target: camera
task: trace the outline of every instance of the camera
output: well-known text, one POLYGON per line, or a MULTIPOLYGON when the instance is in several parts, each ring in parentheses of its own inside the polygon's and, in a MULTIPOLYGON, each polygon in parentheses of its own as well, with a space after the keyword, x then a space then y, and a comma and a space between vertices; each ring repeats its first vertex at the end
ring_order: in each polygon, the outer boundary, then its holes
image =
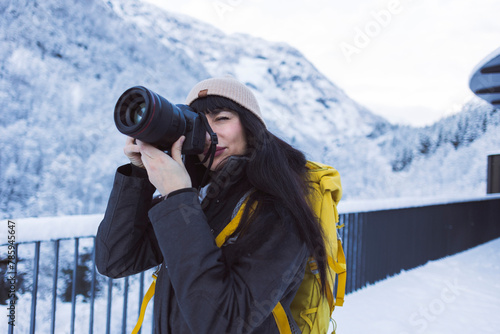
POLYGON ((165 151, 170 150, 172 145, 183 134, 186 138, 183 144, 182 153, 187 155, 191 155, 203 153, 205 144, 206 133, 207 129, 203 120, 204 115, 198 113, 188 106, 181 104, 172 104, 168 100, 143 86, 135 86, 125 91, 119 98, 116 104, 114 112, 114 119, 117 129, 122 133, 126 135, 153 145, 159 149, 165 151))

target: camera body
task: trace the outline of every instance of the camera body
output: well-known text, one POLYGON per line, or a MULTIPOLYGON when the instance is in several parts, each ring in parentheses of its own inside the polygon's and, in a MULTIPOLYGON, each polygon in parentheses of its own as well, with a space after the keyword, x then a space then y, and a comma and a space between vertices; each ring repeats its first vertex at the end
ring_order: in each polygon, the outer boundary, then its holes
POLYGON ((117 101, 114 112, 114 119, 116 127, 121 133, 153 145, 159 149, 165 151, 170 151, 172 144, 183 134, 186 138, 183 144, 182 153, 189 155, 199 154, 204 151, 206 135, 207 130, 202 119, 205 116, 196 112, 187 105, 179 104, 175 105, 171 103, 165 98, 142 86, 135 86, 125 91, 117 101))

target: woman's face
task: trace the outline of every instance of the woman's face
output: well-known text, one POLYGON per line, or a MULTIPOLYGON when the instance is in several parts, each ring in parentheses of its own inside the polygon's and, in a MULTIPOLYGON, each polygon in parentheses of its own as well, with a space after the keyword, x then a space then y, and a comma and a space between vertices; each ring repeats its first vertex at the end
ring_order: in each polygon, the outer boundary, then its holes
MULTIPOLYGON (((216 170, 220 163, 230 156, 237 155, 243 155, 246 151, 247 145, 245 133, 238 114, 236 112, 226 109, 222 109, 206 114, 208 122, 213 131, 217 134, 218 142, 213 163, 210 170, 216 170)), ((200 161, 203 161, 207 153, 211 142, 210 137, 207 132, 204 153, 198 155, 200 161)), ((204 167, 208 167, 209 159, 204 163, 204 167)))

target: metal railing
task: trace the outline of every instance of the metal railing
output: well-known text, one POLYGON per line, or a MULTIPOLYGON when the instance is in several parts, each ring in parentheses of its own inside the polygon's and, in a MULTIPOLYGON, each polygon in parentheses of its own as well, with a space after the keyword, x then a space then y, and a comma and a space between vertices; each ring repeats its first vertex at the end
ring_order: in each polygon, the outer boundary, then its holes
POLYGON ((391 209, 344 214, 340 216, 340 223, 346 226, 340 231, 346 255, 347 265, 347 277, 346 292, 350 293, 365 286, 399 273, 403 270, 411 269, 422 265, 430 261, 445 257, 468 249, 486 242, 500 237, 500 197, 495 196, 475 201, 430 205, 418 207, 391 209))
MULTIPOLYGON (((145 285, 149 286, 151 279, 146 283, 146 278, 151 276, 144 273, 121 279, 106 278, 96 271, 95 260, 95 239, 91 236, 49 241, 39 241, 16 244, 16 253, 20 256, 17 264, 18 282, 24 283, 24 288, 18 285, 19 299, 16 326, 8 326, 8 333, 58 333, 62 332, 77 333, 130 333, 136 322, 144 294, 145 285)), ((346 225, 340 231, 347 259, 348 277, 346 289, 348 293, 395 274, 424 264, 429 261, 451 255, 491 240, 500 237, 500 196, 492 199, 418 207, 340 214, 340 223, 346 225)), ((151 299, 146 316, 142 333, 153 332, 152 313, 154 304, 151 299)))
MULTIPOLYGON (((51 241, 38 241, 15 244, 17 257, 16 267, 13 271, 17 273, 18 283, 16 290, 19 294, 16 304, 16 317, 15 326, 8 325, 8 333, 100 333, 130 333, 137 321, 146 283, 150 284, 151 280, 147 281, 145 272, 130 277, 115 279, 104 277, 97 272, 95 264, 95 238, 92 236, 69 239, 59 239, 51 241), (89 257, 86 261, 82 260, 82 254, 89 257), (65 258, 61 261, 61 247, 65 258), (134 290, 134 298, 130 298, 131 290, 134 290), (96 306, 99 306, 99 315, 96 314, 96 306), (87 245, 82 253, 82 243, 87 245), (67 286, 62 288, 61 281, 67 286), (63 261, 65 268, 60 268, 63 261), (121 310, 114 308, 121 305, 121 310), (82 287, 82 282, 88 284, 82 287)), ((143 333, 153 332, 152 320, 143 324, 143 333)), ((153 300, 151 300, 146 317, 152 319, 153 300)))

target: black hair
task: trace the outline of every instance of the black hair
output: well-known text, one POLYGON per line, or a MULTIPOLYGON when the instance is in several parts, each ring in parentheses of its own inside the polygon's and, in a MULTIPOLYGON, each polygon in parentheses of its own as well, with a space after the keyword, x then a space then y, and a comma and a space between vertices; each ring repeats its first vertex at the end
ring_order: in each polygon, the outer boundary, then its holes
MULTIPOLYGON (((266 126, 252 112, 235 102, 223 97, 210 95, 196 100, 190 105, 195 111, 208 113, 223 109, 228 109, 237 113, 246 135, 247 149, 244 156, 246 163, 244 170, 246 180, 254 191, 249 195, 247 206, 235 235, 246 231, 257 216, 261 219, 273 210, 278 213, 282 224, 292 223, 291 227, 296 229, 300 238, 307 246, 310 256, 314 257, 317 263, 323 293, 326 293, 327 271, 328 266, 326 248, 323 237, 323 230, 307 201, 307 196, 310 190, 307 180, 306 158, 302 152, 296 149, 267 130, 266 126), (251 215, 248 214, 248 209, 256 202, 257 206, 251 215)), ((255 234, 254 238, 266 238, 267 230, 255 234)), ((223 170, 228 164, 220 164, 223 170)), ((276 223, 273 219, 272 223, 276 223)))

